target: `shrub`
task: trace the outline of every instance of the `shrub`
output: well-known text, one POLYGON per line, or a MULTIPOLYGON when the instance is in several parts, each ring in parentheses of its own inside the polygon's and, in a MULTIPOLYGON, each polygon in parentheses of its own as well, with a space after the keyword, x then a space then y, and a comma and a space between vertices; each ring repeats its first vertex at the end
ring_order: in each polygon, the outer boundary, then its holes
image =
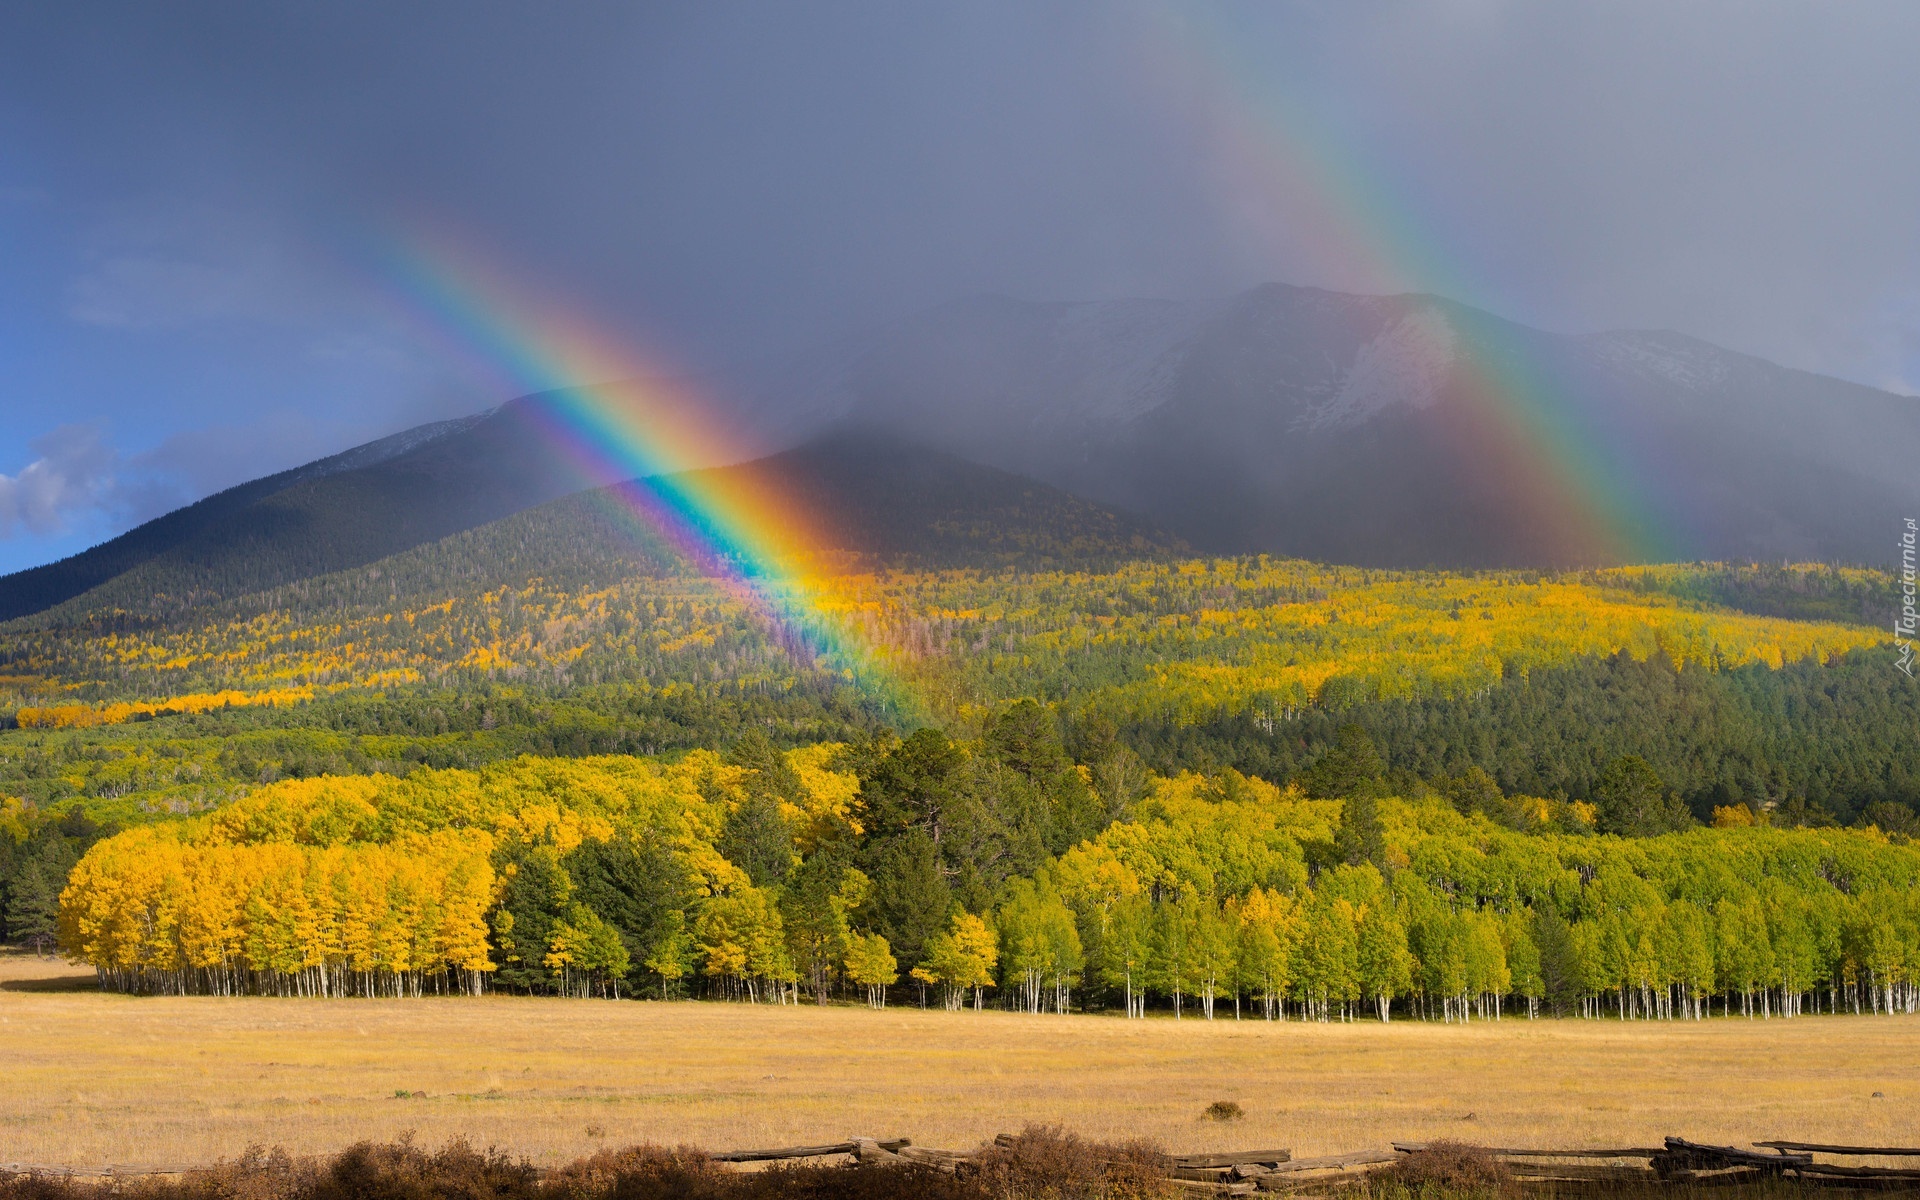
POLYGON ((1399 1189, 1416 1196, 1443 1196, 1451 1200, 1491 1200, 1516 1196, 1519 1192, 1506 1166, 1482 1148, 1450 1140, 1440 1140, 1428 1144, 1425 1149, 1405 1156, 1377 1175, 1376 1180, 1389 1186, 1378 1190, 1390 1196, 1399 1189))
POLYGON ((1053 1126, 1028 1126, 1018 1135, 982 1148, 976 1158, 976 1179, 993 1200, 1147 1200, 1164 1196, 1171 1190, 1163 1175, 1167 1159, 1161 1149, 1145 1141, 1111 1144, 1092 1142, 1053 1126))

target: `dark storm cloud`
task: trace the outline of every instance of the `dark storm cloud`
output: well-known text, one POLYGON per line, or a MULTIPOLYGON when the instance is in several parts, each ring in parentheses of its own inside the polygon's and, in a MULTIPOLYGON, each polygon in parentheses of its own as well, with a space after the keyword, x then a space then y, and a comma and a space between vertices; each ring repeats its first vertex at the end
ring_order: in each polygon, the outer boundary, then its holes
POLYGON ((803 346, 959 295, 992 290, 1039 298, 1219 294, 1268 279, 1362 287, 1301 202, 1235 156, 1300 154, 1279 129, 1265 147, 1221 129, 1283 108, 1412 230, 1381 253, 1406 258, 1408 236, 1432 253, 1403 265, 1410 280, 1557 329, 1669 326, 1794 364, 1906 389, 1920 382, 1920 152, 1912 135, 1920 11, 1906 5, 1484 3, 1196 6, 1014 3, 947 5, 72 4, 8 7, 0 26, 0 470, 13 484, 54 456, 30 448, 58 426, 105 428, 114 471, 145 480, 145 502, 97 479, 14 519, 0 568, 71 547, 172 495, 193 495, 410 423, 499 401, 497 379, 399 319, 384 295, 383 265, 409 229, 447 227, 570 292, 611 325, 693 369, 803 346), (1170 73, 1162 43, 1196 29, 1226 54, 1193 51, 1170 73))

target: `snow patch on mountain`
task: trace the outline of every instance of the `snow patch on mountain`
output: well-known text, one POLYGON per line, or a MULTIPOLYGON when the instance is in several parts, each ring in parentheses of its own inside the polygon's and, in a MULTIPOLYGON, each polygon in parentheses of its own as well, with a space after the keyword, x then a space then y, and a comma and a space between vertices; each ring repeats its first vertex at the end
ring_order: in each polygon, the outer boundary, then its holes
POLYGON ((1439 311, 1425 310, 1401 318, 1362 346, 1333 397, 1304 411, 1293 425, 1297 430, 1322 430, 1357 424, 1397 404, 1423 410, 1438 402, 1455 359, 1457 336, 1448 319, 1439 311))
POLYGON ((1124 422, 1138 418, 1168 402, 1194 334, 1224 307, 1220 302, 1115 301, 1074 303, 1064 306, 1052 333, 1053 360, 1047 373, 1057 380, 1062 390, 1049 407, 1048 418, 1063 422, 1107 421, 1124 422))
POLYGON ((1623 373, 1663 381, 1690 391, 1705 391, 1725 385, 1732 376, 1732 356, 1727 351, 1682 337, 1653 332, 1628 331, 1597 335, 1591 339, 1603 363, 1623 373))

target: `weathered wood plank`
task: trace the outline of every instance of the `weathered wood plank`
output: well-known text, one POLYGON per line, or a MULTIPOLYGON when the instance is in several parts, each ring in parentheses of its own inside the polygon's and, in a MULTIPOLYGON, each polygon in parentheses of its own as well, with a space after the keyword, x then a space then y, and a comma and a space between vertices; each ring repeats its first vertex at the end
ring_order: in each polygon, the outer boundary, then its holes
POLYGON ((1754 1142, 1754 1145, 1778 1150, 1856 1156, 1920 1156, 1920 1148, 1906 1147, 1866 1147, 1775 1140, 1754 1142))
POLYGON ((1285 1192, 1331 1185, 1335 1186, 1367 1179, 1372 1172, 1362 1169, 1334 1171, 1328 1174, 1274 1173, 1260 1177, 1254 1182, 1258 1190, 1265 1192, 1277 1191, 1285 1192))
POLYGON ((1358 1151, 1344 1154, 1293 1160, 1280 1164, 1255 1180, 1263 1186, 1269 1181, 1307 1172, 1384 1163, 1397 1161, 1398 1155, 1390 1151, 1358 1151))
POLYGON ((1658 1179, 1657 1173, 1648 1167, 1629 1166, 1586 1162, 1566 1162, 1550 1163, 1537 1160, 1530 1160, 1508 1165, 1508 1169, 1515 1178, 1530 1180, 1551 1180, 1593 1182, 1652 1182, 1658 1179))
POLYGON ((1732 1147, 1694 1143, 1682 1138, 1670 1136, 1665 1139, 1667 1151, 1656 1163, 1670 1158, 1676 1160, 1673 1165, 1691 1166, 1703 1162, 1711 1162, 1729 1166, 1739 1165, 1752 1166, 1775 1172, 1785 1166, 1812 1166, 1811 1154, 1776 1153, 1769 1154, 1732 1147))
POLYGON ((1858 1167, 1833 1164, 1817 1163, 1809 1167, 1794 1167, 1791 1172, 1797 1177, 1810 1179, 1821 1177, 1874 1179, 1896 1181, 1908 1181, 1920 1183, 1920 1170, 1904 1168, 1858 1167))
POLYGON ((1212 1195, 1219 1195, 1224 1194, 1226 1189, 1221 1184, 1169 1177, 1164 1181, 1177 1188, 1187 1191, 1212 1195))
MULTIPOLYGON (((861 1141, 870 1139, 856 1139, 841 1142, 821 1145, 727 1151, 711 1155, 713 1161, 734 1162, 771 1161, 858 1153, 861 1141)), ((911 1144, 910 1138, 874 1142, 881 1150, 896 1151, 911 1144)))
MULTIPOLYGON (((1475 1148, 1497 1157, 1542 1158, 1648 1158, 1668 1152, 1663 1148, 1602 1148, 1580 1149, 1548 1149, 1481 1147, 1475 1148)), ((1416 1153, 1428 1149, 1429 1143, 1408 1143, 1394 1142, 1394 1148, 1404 1153, 1416 1153)))
POLYGON ((1242 1164, 1275 1164, 1289 1161, 1291 1157, 1290 1151, 1286 1149, 1278 1149, 1195 1155, 1174 1155, 1175 1166, 1191 1168, 1231 1167, 1242 1164))
POLYGON ((748 1162, 803 1158, 855 1153, 858 1148, 857 1142, 847 1141, 828 1144, 761 1149, 734 1150, 710 1155, 714 1161, 727 1162, 748 1162))

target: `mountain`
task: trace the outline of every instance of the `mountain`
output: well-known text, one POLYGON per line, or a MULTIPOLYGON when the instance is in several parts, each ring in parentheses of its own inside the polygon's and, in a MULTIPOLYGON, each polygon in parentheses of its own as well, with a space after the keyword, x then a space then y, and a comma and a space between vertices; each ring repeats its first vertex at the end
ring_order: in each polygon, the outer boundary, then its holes
MULTIPOLYGON (((538 574, 601 573, 638 560, 662 567, 669 551, 620 518, 622 493, 644 483, 581 491, 581 478, 534 427, 531 397, 475 418, 424 427, 211 497, 62 563, 0 579, 0 603, 9 619, 43 613, 40 624, 107 608, 154 614, 262 592, 380 562, 392 584, 393 556, 467 534, 453 549, 473 562, 455 565, 436 551, 405 570, 465 582, 514 582, 538 574)), ((1151 524, 1006 471, 980 465, 882 433, 846 429, 764 459, 696 472, 702 483, 725 490, 753 490, 794 500, 786 525, 759 531, 776 538, 802 532, 823 549, 859 555, 883 565, 1085 564, 1175 555, 1184 544, 1151 524)))
MULTIPOLYGON (((832 368, 817 355, 790 370, 789 410, 892 431, 1149 516, 1208 551, 1265 551, 1360 564, 1556 567, 1651 559, 1820 559, 1885 563, 1902 518, 1920 509, 1920 477, 1907 458, 1920 433, 1920 400, 1789 369, 1673 333, 1623 332, 1579 336, 1540 332, 1431 295, 1359 296, 1271 284, 1225 300, 1038 303, 989 296, 942 306, 844 348, 832 368)), ((765 368, 731 393, 766 408, 778 372, 765 368)))
POLYGON ((292 470, 246 483, 141 525, 113 540, 59 562, 0 578, 0 620, 31 614, 86 594, 91 606, 146 609, 265 588, 365 563, 497 519, 580 489, 580 477, 549 438, 539 435, 527 406, 511 404, 478 416, 422 426, 292 470))
POLYGON ((472 417, 423 425, 305 465, 235 486, 152 520, 106 542, 65 559, 0 577, 0 621, 45 609, 110 581, 183 546, 218 537, 246 521, 243 515, 273 497, 310 482, 381 465, 439 439, 459 433, 483 418, 472 417))
MULTIPOLYGON (((1669 332, 1562 335, 1528 328, 1435 296, 1362 296, 1271 284, 1224 300, 1039 303, 992 297, 956 302, 809 353, 690 383, 743 456, 824 437, 793 456, 759 459, 757 470, 798 472, 787 482, 846 547, 884 556, 908 552, 941 525, 936 558, 1031 550, 1052 559, 1112 550, 1137 536, 1153 554, 1181 540, 1205 552, 1267 552, 1362 565, 1545 568, 1696 559, 1888 562, 1903 518, 1920 511, 1920 474, 1908 460, 1920 437, 1920 400, 1785 368, 1669 332)), ((376 561, 574 493, 588 482, 546 430, 534 397, 471 418, 426 426, 218 494, 61 562, 0 578, 0 621, 85 597, 87 606, 150 609, 255 591, 376 561)))

